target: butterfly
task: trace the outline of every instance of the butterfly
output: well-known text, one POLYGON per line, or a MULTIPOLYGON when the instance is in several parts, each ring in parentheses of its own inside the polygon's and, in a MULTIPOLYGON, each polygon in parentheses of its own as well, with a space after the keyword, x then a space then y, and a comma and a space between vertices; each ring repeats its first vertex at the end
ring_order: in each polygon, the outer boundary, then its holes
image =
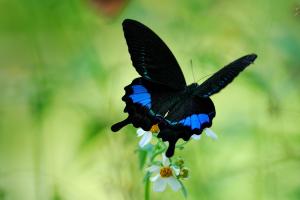
POLYGON ((128 113, 128 117, 124 120, 115 124, 111 128, 112 132, 116 132, 126 125, 131 124, 136 128, 140 127, 145 130, 150 130, 153 125, 158 125, 160 131, 157 136, 169 144, 166 153, 167 158, 173 156, 176 143, 180 138, 187 142, 193 134, 200 135, 204 128, 212 127, 212 121, 216 114, 215 108, 210 96, 217 93, 230 83, 234 78, 257 58, 257 54, 252 54, 246 55, 238 59, 227 65, 215 73, 201 84, 193 83, 187 86, 184 76, 176 59, 165 43, 149 28, 137 21, 130 19, 125 19, 122 24, 125 37, 132 62, 134 67, 141 77, 135 78, 132 83, 125 87, 125 95, 121 98, 126 104, 124 112, 128 113))

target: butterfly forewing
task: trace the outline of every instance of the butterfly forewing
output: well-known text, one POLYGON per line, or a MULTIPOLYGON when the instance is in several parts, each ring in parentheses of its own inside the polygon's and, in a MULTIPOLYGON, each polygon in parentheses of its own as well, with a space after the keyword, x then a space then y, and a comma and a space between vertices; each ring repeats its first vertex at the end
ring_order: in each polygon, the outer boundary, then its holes
POLYGON ((134 20, 126 19, 123 23, 124 36, 125 36, 133 65, 139 74, 144 78, 152 82, 160 84, 166 86, 170 89, 175 90, 182 90, 186 87, 186 83, 182 72, 179 65, 174 56, 170 50, 167 46, 154 32, 144 25, 134 20))
POLYGON ((224 67, 220 70, 214 74, 200 85, 197 89, 195 93, 196 94, 201 97, 208 97, 216 93, 217 93, 225 87, 231 82, 232 82, 235 77, 248 66, 252 63, 253 63, 257 56, 256 54, 250 54, 245 56, 244 56, 236 60, 224 67))

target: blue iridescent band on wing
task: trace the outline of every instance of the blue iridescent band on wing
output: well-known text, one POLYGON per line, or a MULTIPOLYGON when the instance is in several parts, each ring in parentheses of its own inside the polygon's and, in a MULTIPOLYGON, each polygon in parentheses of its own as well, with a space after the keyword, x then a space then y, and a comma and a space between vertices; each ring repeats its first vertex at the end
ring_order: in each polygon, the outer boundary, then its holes
POLYGON ((133 85, 131 86, 133 93, 134 94, 129 95, 129 96, 133 102, 134 103, 138 103, 144 106, 145 106, 150 109, 151 107, 151 96, 147 89, 142 85, 133 85))
POLYGON ((209 123, 210 120, 208 115, 206 114, 194 114, 192 115, 187 117, 179 121, 178 123, 183 125, 184 126, 190 127, 192 130, 197 129, 201 130, 201 125, 205 123, 209 123))

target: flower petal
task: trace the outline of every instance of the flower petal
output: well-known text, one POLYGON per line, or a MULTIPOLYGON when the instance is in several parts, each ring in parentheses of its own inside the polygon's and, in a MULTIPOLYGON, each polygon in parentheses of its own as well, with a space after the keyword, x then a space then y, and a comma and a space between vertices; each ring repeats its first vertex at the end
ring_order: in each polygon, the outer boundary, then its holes
POLYGON ((166 157, 165 153, 163 153, 162 156, 162 162, 163 166, 169 166, 170 164, 169 158, 166 157))
POLYGON ((201 139, 201 135, 194 134, 190 137, 195 140, 200 140, 201 139))
POLYGON ((204 130, 207 136, 215 140, 219 138, 218 137, 211 129, 207 128, 205 129, 204 130))
POLYGON ((160 177, 159 176, 153 184, 153 190, 156 192, 162 192, 166 189, 167 181, 167 180, 160 177))
POLYGON ((161 167, 157 165, 153 165, 145 169, 148 171, 152 173, 155 172, 159 172, 160 168, 161 167))
POLYGON ((142 148, 150 142, 152 138, 152 133, 148 131, 147 131, 143 134, 142 138, 139 143, 139 146, 142 148))
POLYGON ((142 129, 143 128, 138 128, 137 131, 137 136, 139 137, 143 135, 145 134, 143 133, 147 132, 142 129))
POLYGON ((170 186, 171 187, 173 191, 178 191, 181 187, 181 185, 178 180, 174 177, 170 177, 166 179, 168 180, 167 181, 170 186))
POLYGON ((160 174, 158 174, 156 175, 151 177, 150 180, 152 182, 158 181, 157 180, 159 177, 160 179, 160 174))

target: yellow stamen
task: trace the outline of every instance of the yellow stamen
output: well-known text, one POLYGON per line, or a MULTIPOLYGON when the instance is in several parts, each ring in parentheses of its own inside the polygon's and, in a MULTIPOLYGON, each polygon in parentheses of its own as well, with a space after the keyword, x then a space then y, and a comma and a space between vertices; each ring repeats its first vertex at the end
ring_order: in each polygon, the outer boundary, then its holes
POLYGON ((161 177, 166 178, 172 176, 172 171, 170 167, 164 167, 160 169, 160 173, 161 177))
POLYGON ((154 124, 151 128, 150 131, 153 133, 158 133, 160 130, 158 124, 154 124))

